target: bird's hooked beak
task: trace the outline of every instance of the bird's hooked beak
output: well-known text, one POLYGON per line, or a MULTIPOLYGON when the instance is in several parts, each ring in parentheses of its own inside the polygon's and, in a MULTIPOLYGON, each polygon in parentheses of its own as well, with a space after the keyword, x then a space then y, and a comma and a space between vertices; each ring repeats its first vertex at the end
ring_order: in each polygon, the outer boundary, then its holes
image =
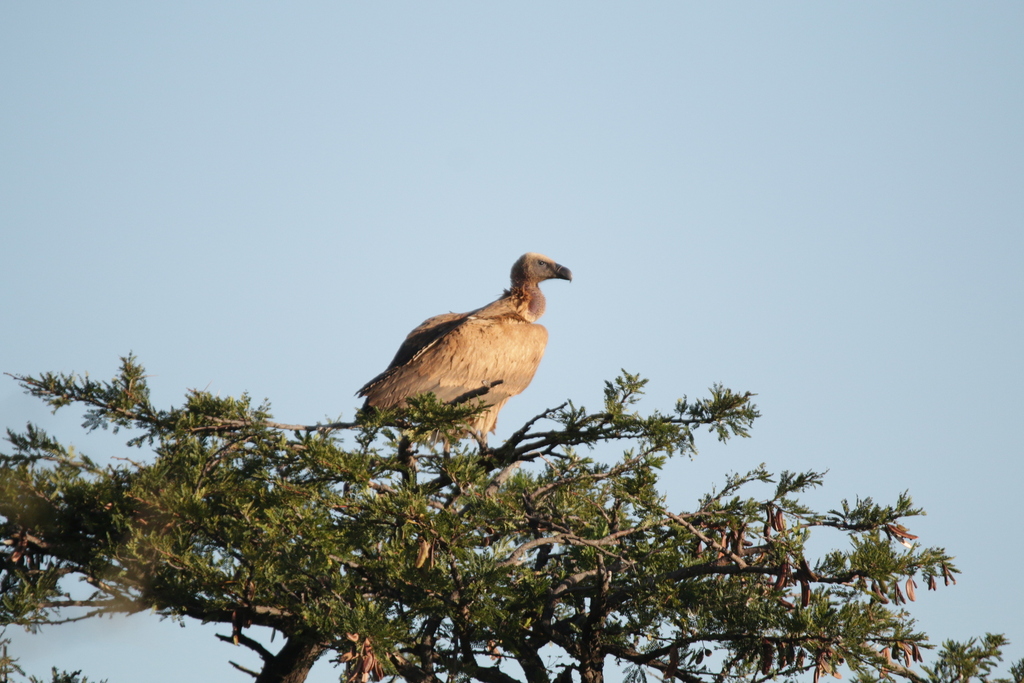
POLYGON ((562 279, 572 281, 572 275, 571 271, 567 268, 559 264, 555 263, 553 266, 553 278, 562 279))

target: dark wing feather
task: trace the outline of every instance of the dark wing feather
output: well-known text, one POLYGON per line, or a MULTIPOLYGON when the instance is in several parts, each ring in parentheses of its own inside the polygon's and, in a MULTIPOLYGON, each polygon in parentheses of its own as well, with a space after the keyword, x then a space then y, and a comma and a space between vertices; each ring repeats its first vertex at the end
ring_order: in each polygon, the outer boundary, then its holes
POLYGON ((357 395, 365 395, 365 391, 376 382, 386 376, 388 372, 411 361, 415 356, 460 325, 466 320, 470 313, 449 313, 431 317, 409 333, 385 371, 371 381, 359 391, 357 395))

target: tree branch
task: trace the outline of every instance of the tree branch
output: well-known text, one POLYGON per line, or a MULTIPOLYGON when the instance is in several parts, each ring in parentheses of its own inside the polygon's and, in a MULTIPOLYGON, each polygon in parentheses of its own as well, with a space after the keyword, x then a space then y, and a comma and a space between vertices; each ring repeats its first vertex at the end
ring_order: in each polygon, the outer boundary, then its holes
POLYGON ((221 641, 237 645, 241 644, 257 653, 263 661, 270 661, 275 655, 268 650, 259 642, 240 632, 233 636, 227 636, 220 634, 215 634, 221 641))

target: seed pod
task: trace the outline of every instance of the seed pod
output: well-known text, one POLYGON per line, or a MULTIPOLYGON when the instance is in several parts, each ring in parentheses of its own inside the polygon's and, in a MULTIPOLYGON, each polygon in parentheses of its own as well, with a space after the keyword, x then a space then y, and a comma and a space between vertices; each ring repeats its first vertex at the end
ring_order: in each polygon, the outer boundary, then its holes
POLYGON ((777 590, 783 589, 787 583, 789 575, 789 564, 784 562, 780 569, 773 587, 777 590))
POLYGON ((773 525, 774 529, 780 533, 786 530, 786 524, 785 519, 783 513, 781 509, 777 509, 773 518, 773 525))
POLYGON ((956 586, 956 581, 951 570, 947 565, 943 564, 942 568, 946 585, 952 584, 956 586))
POLYGON ((912 577, 907 579, 906 584, 906 592, 908 597, 910 601, 916 601, 916 584, 912 577))
POLYGON ((827 651, 818 652, 816 659, 817 664, 816 671, 816 677, 822 673, 832 673, 832 668, 827 659, 829 652, 827 651))
POLYGON ((419 549, 415 565, 417 569, 422 568, 429 558, 431 557, 433 548, 432 544, 425 539, 421 539, 419 545, 419 549))
POLYGON ((764 642, 762 648, 760 670, 762 674, 767 676, 772 669, 772 666, 774 658, 774 648, 770 642, 764 642))
POLYGON ((811 593, 810 584, 805 580, 801 580, 801 603, 803 607, 807 607, 810 603, 811 593))
POLYGON ((800 559, 800 568, 806 577, 811 581, 815 581, 819 579, 819 577, 816 573, 812 571, 807 562, 806 558, 802 557, 800 559))

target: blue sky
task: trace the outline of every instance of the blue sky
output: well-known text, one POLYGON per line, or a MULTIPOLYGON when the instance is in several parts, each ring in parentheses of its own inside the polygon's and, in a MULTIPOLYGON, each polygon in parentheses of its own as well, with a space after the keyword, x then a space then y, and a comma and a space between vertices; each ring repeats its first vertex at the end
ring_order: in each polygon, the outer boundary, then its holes
MULTIPOLYGON (((549 348, 533 385, 503 410, 497 438, 566 397, 590 406, 621 367, 652 379, 645 407, 667 409, 682 395, 699 396, 714 382, 757 393, 763 414, 750 439, 721 448, 707 436, 699 459, 670 463, 662 484, 681 509, 729 473, 766 463, 770 469, 829 469, 826 486, 808 499, 825 510, 857 495, 888 501, 907 489, 930 514, 910 524, 925 544, 947 547, 965 573, 956 587, 920 596, 912 610, 936 641, 1005 631, 1011 660, 1024 656, 1024 593, 1015 571, 1024 561, 1019 535, 1024 369, 1024 5, 1013 2, 907 2, 895 3, 302 3, 0 4, 0 297, 0 371, 75 371, 110 377, 120 356, 133 351, 148 368, 156 401, 178 403, 188 387, 270 399, 278 419, 294 423, 353 416, 356 389, 386 366, 405 333, 431 314, 472 309, 497 297, 518 254, 539 250, 574 270, 574 282, 547 282, 549 348)), ((117 681, 248 680, 225 662, 254 659, 213 639, 214 629, 137 617, 55 628, 32 638, 13 633, 25 669, 41 677, 53 665, 117 681)), ((116 436, 83 434, 75 412, 50 414, 6 379, 0 383, 0 410, 5 428, 33 420, 95 457, 125 455, 116 436)), ((336 681, 338 671, 321 662, 308 680, 336 681)))

